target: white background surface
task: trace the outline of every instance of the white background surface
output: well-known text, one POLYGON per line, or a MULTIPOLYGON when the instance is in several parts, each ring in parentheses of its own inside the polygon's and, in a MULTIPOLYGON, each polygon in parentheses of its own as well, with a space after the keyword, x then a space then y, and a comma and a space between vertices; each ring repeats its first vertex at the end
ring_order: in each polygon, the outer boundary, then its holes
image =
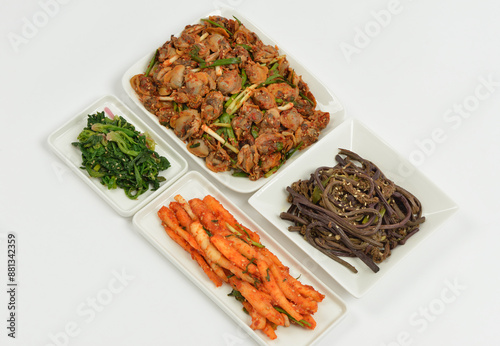
MULTIPOLYGON (((119 216, 52 154, 45 145, 48 135, 79 111, 105 94, 115 94, 134 109, 122 90, 119 79, 130 65, 168 39, 172 31, 224 4, 238 10, 310 68, 336 94, 347 109, 347 118, 358 118, 410 160, 455 200, 461 210, 362 299, 355 299, 333 282, 327 282, 345 301, 350 311, 345 319, 322 340, 321 345, 491 345, 499 343, 500 280, 497 273, 499 232, 498 217, 500 123, 498 116, 500 109, 500 43, 500 5, 497 1, 431 0, 369 1, 251 1, 247 0, 177 1, 1 1, 0 24, 0 112, 4 126, 0 148, 0 345, 253 345, 253 341, 135 231, 130 220, 119 216), (18 237, 17 339, 7 338, 6 235, 13 231, 18 237), (341 49, 349 44, 356 51, 349 55, 341 49), (106 305, 100 304, 96 297, 107 297, 106 305), (489 89, 482 87, 482 80, 490 80, 489 89), (461 106, 465 115, 453 114, 461 106), (27 22, 39 24, 30 31, 27 22)), ((248 196, 227 191, 227 196, 265 228, 272 228, 247 203, 248 196)))

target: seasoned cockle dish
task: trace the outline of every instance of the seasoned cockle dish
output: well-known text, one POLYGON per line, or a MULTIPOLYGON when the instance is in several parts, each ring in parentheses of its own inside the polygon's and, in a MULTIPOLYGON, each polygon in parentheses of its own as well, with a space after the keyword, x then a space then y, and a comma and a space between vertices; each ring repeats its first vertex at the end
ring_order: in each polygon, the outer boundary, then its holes
POLYGON ((206 165, 213 172, 233 171, 233 175, 248 176, 251 181, 271 175, 296 151, 307 147, 318 140, 320 133, 330 122, 330 114, 317 109, 315 99, 308 86, 289 64, 285 55, 280 55, 278 47, 264 44, 255 33, 246 28, 238 19, 229 19, 217 16, 212 16, 194 25, 187 25, 178 37, 173 36, 162 46, 158 48, 146 71, 131 78, 131 85, 146 109, 157 116, 159 123, 169 128, 185 143, 192 154, 205 159, 206 165))

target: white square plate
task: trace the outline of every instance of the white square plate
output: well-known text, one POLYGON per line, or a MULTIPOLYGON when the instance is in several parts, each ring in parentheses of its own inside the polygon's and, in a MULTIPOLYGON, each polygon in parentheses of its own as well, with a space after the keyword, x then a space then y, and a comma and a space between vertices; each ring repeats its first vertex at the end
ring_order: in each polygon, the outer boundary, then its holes
POLYGON ((413 167, 407 160, 396 152, 359 122, 352 120, 343 123, 313 148, 306 157, 302 157, 293 162, 287 170, 279 173, 275 179, 253 195, 249 200, 250 204, 265 217, 302 250, 302 255, 308 256, 315 261, 335 280, 354 296, 358 298, 363 295, 380 280, 412 250, 431 234, 458 209, 455 203, 442 191, 420 172, 413 167), (315 169, 321 166, 334 166, 336 163, 334 158, 340 148, 348 149, 371 161, 381 169, 387 177, 413 194, 421 201, 423 208, 423 214, 426 218, 419 231, 408 240, 405 245, 396 247, 385 261, 379 265, 380 269, 379 273, 374 273, 359 258, 342 258, 357 268, 358 273, 353 273, 341 265, 327 257, 304 240, 300 234, 289 232, 287 228, 293 224, 280 218, 280 213, 288 210, 290 205, 287 201, 288 192, 284 189, 296 181, 308 179, 315 169))
MULTIPOLYGON (((330 113, 331 120, 329 124, 321 133, 319 141, 343 121, 344 115, 344 109, 338 100, 320 81, 292 56, 288 53, 276 42, 264 33, 241 14, 231 9, 222 9, 210 13, 203 17, 198 18, 185 24, 198 23, 201 18, 206 18, 212 15, 217 15, 232 19, 234 15, 250 30, 256 33, 265 44, 276 45, 280 48, 280 54, 285 54, 290 64, 309 86, 316 99, 319 109, 330 113)), ((246 178, 236 177, 232 177, 231 172, 215 173, 211 171, 206 167, 204 159, 195 157, 186 149, 186 144, 177 137, 172 130, 160 125, 156 116, 148 111, 142 104, 130 84, 130 79, 135 75, 145 72, 153 54, 157 47, 152 47, 151 51, 127 70, 122 78, 122 85, 126 93, 133 101, 159 128, 159 132, 169 137, 172 141, 176 142, 187 155, 192 157, 199 166, 220 182, 229 188, 237 192, 244 193, 254 192, 268 182, 274 178, 275 174, 268 178, 262 178, 256 181, 252 181, 246 178)), ((317 142, 310 147, 298 152, 280 168, 280 171, 285 169, 293 161, 299 157, 305 155, 317 142)), ((172 28, 171 34, 179 34, 185 27, 180 28, 172 28)), ((158 46, 162 46, 164 42, 160 42, 158 46)), ((166 41, 170 35, 164 37, 166 41)))
POLYGON ((343 318, 346 312, 346 307, 343 301, 320 281, 296 259, 287 252, 245 214, 228 200, 219 190, 198 172, 192 171, 180 179, 144 208, 135 214, 132 221, 134 225, 145 238, 162 254, 168 259, 225 312, 242 328, 261 345, 309 345, 315 343, 343 318), (189 254, 171 239, 166 233, 156 212, 164 205, 168 206, 177 194, 181 195, 187 200, 194 198, 202 198, 209 194, 219 200, 229 212, 231 212, 238 221, 258 233, 261 238, 261 243, 277 256, 290 270, 291 275, 295 277, 300 276, 300 282, 311 285, 325 296, 324 300, 318 304, 318 311, 313 315, 318 325, 313 331, 294 325, 287 328, 279 327, 276 333, 278 338, 271 341, 263 333, 250 329, 251 318, 242 311, 241 303, 226 295, 231 292, 230 286, 226 284, 217 288, 203 272, 197 262, 193 260, 189 254))
POLYGON ((187 171, 187 163, 185 159, 175 151, 159 136, 154 132, 148 128, 146 124, 118 99, 112 95, 108 95, 98 100, 79 113, 54 132, 48 138, 48 144, 58 157, 62 160, 120 215, 127 217, 131 216, 169 186, 183 174, 187 171), (118 188, 110 191, 106 186, 102 185, 98 179, 91 178, 86 171, 80 168, 82 162, 81 151, 70 143, 76 142, 79 134, 87 125, 88 114, 93 114, 97 112, 102 112, 106 107, 110 109, 113 114, 121 116, 134 125, 137 130, 141 132, 148 132, 156 144, 155 150, 158 154, 167 158, 171 165, 168 169, 159 174, 167 179, 165 180, 156 191, 149 190, 134 200, 127 197, 122 189, 118 188))

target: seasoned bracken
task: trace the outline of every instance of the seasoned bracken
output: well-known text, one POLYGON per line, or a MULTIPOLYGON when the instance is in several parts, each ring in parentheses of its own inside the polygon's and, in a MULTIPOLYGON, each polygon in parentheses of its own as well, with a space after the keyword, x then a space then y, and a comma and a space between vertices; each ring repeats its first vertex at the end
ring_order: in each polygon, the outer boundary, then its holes
POLYGON ((357 273, 357 269, 339 257, 359 257, 374 273, 379 271, 377 264, 385 260, 396 246, 405 244, 407 240, 417 232, 425 219, 422 215, 422 205, 415 196, 386 177, 382 171, 373 163, 346 149, 341 149, 336 158, 337 164, 333 167, 319 167, 311 175, 310 179, 297 181, 287 188, 291 205, 288 211, 279 214, 282 219, 291 221, 295 224, 289 227, 289 231, 298 232, 313 246, 326 255, 357 273))

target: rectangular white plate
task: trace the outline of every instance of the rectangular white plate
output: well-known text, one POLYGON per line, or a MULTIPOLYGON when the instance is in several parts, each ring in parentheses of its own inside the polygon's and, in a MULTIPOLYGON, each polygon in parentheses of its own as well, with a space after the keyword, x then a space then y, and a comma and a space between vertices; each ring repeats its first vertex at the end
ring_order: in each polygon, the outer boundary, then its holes
MULTIPOLYGON (((305 66, 284 50, 281 46, 248 20, 241 14, 231 9, 222 9, 210 13, 185 24, 198 23, 201 18, 206 18, 211 15, 217 15, 232 19, 234 15, 250 30, 256 33, 265 44, 276 45, 280 48, 280 54, 285 54, 290 64, 309 86, 316 99, 319 109, 330 113, 331 120, 329 124, 321 133, 319 141, 323 138, 342 122, 344 117, 344 109, 336 97, 311 73, 307 70, 305 66)), ((169 137, 172 141, 176 142, 185 153, 193 158, 199 166, 220 182, 229 188, 237 192, 248 193, 255 191, 274 178, 274 175, 268 178, 262 178, 256 181, 251 181, 246 178, 232 177, 231 172, 215 173, 211 171, 206 167, 204 159, 194 157, 186 148, 186 144, 177 137, 172 130, 160 125, 156 116, 148 111, 142 104, 130 84, 130 80, 134 75, 144 73, 156 48, 151 46, 151 51, 127 70, 122 78, 122 86, 127 94, 139 108, 143 110, 144 114, 151 119, 160 128, 160 132, 169 137)), ((293 161, 299 157, 305 155, 314 145, 297 153, 280 168, 280 171, 285 169, 293 161)), ((172 34, 179 34, 185 27, 180 28, 172 28, 172 34)), ((158 46, 162 46, 164 42, 160 42, 158 46)), ((165 41, 170 36, 166 36, 165 41)))
POLYGON ((153 131, 125 105, 113 95, 109 95, 101 98, 80 112, 51 134, 48 138, 48 143, 50 147, 60 159, 64 161, 69 167, 119 214, 126 217, 131 216, 169 186, 183 174, 187 171, 187 163, 185 159, 174 150, 158 135, 153 131), (98 179, 91 178, 86 171, 80 168, 82 162, 81 151, 70 143, 76 142, 79 134, 87 125, 88 114, 93 114, 97 112, 102 112, 107 106, 115 115, 119 115, 135 126, 136 129, 141 132, 148 132, 156 144, 155 150, 158 154, 167 158, 172 166, 158 175, 165 177, 166 181, 161 184, 159 189, 155 191, 149 190, 137 198, 137 200, 132 200, 126 196, 123 190, 119 188, 112 190, 108 190, 106 186, 102 185, 98 179))
POLYGON ((359 122, 354 120, 344 122, 332 133, 308 153, 307 157, 302 157, 293 162, 287 170, 282 172, 270 183, 257 192, 249 199, 249 203, 265 217, 302 250, 304 256, 308 256, 315 261, 335 280, 354 296, 359 298, 363 295, 380 280, 413 249, 432 233, 457 210, 457 206, 449 197, 405 159, 359 122), (288 192, 284 189, 295 181, 308 179, 315 169, 321 166, 334 166, 336 163, 334 158, 340 148, 348 149, 371 161, 381 169, 389 179, 411 192, 421 201, 423 208, 423 215, 427 218, 420 230, 407 241, 405 245, 396 247, 385 261, 379 265, 380 269, 379 273, 373 273, 359 258, 343 258, 358 269, 358 273, 353 273, 341 265, 332 260, 310 245, 299 234, 289 232, 288 227, 293 224, 279 217, 280 213, 288 210, 290 205, 287 201, 288 192))
POLYGON ((343 301, 332 291, 321 282, 297 260, 293 257, 267 234, 245 214, 233 204, 212 184, 198 172, 192 171, 180 179, 144 208, 135 214, 132 220, 134 225, 145 238, 162 254, 168 259, 238 324, 242 328, 261 345, 307 345, 315 343, 343 318, 346 312, 346 307, 343 301), (279 327, 277 331, 277 339, 273 341, 269 340, 263 333, 254 331, 250 328, 251 318, 242 311, 241 303, 226 295, 231 292, 230 286, 226 284, 218 288, 208 278, 199 266, 186 251, 170 239, 165 232, 157 215, 157 211, 164 205, 168 205, 178 193, 188 200, 194 198, 202 198, 209 194, 219 200, 234 216, 241 223, 258 233, 261 238, 261 242, 290 268, 290 273, 295 277, 300 276, 300 281, 313 287, 325 295, 325 299, 318 305, 318 312, 313 314, 318 326, 313 330, 309 330, 293 325, 287 328, 279 327))

